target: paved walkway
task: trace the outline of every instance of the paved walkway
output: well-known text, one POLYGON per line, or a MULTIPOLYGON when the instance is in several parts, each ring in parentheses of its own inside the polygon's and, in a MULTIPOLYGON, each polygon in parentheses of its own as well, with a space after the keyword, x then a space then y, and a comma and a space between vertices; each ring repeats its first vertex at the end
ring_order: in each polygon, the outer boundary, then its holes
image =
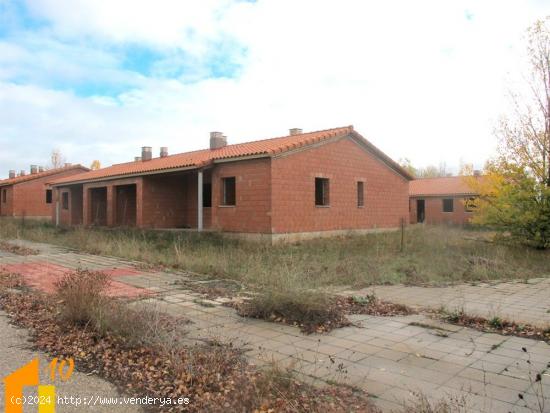
MULTIPOLYGON (((22 257, 4 253, 0 257, 0 265, 27 265, 40 262, 44 273, 49 273, 45 262, 68 268, 86 268, 110 271, 115 281, 126 285, 134 296, 139 290, 148 297, 144 300, 161 310, 180 316, 185 316, 193 321, 189 328, 189 339, 218 339, 245 346, 252 361, 259 364, 275 361, 290 366, 305 380, 319 382, 333 380, 364 388, 374 397, 377 405, 386 411, 400 410, 403 401, 412 399, 415 392, 422 392, 433 399, 452 396, 464 397, 470 412, 527 412, 538 411, 539 387, 533 385, 534 373, 544 371, 542 389, 546 397, 544 411, 550 413, 550 374, 547 365, 550 361, 550 346, 543 342, 514 337, 507 337, 440 323, 420 315, 390 318, 366 316, 351 316, 358 325, 339 329, 323 335, 303 335, 297 328, 258 320, 240 318, 232 309, 222 305, 222 300, 208 300, 182 286, 193 277, 183 272, 161 272, 137 270, 140 266, 125 260, 77 253, 48 245, 24 242, 26 246, 41 250, 39 255, 22 257), (518 393, 525 393, 524 400, 518 398, 518 393)), ((59 275, 49 275, 50 281, 59 275)), ((411 296, 417 293, 415 289, 411 289, 411 296)), ((385 296, 377 289, 379 296, 385 296)))
POLYGON ((377 286, 358 291, 348 292, 349 294, 364 295, 372 293, 383 299, 416 307, 444 308, 448 310, 463 310, 468 314, 482 316, 488 319, 496 316, 522 323, 532 324, 544 328, 550 328, 550 278, 539 278, 526 281, 505 282, 498 283, 463 284, 451 287, 418 287, 398 285, 392 286, 377 286))

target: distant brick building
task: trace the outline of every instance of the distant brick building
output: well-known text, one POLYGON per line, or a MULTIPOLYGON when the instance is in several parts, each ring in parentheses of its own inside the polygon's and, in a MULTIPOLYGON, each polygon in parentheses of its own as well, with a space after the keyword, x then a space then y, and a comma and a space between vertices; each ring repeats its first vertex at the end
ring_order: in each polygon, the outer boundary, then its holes
POLYGON ((473 211, 471 205, 468 201, 478 196, 473 189, 469 186, 466 177, 454 176, 452 177, 445 177, 418 179, 411 181, 409 185, 410 203, 410 223, 445 224, 463 225, 468 223, 472 216, 473 211))
POLYGON ((231 145, 227 145, 225 136, 218 132, 211 132, 209 149, 168 156, 167 148, 161 148, 160 158, 152 158, 150 146, 142 148, 142 156, 133 162, 120 164, 58 180, 53 184, 56 190, 55 199, 61 206, 52 218, 61 225, 135 226, 145 228, 182 228, 207 229, 246 234, 274 239, 395 228, 403 221, 408 223, 408 183, 412 177, 397 164, 359 134, 351 126, 303 134, 300 129, 292 129, 289 136, 231 145))
POLYGON ((15 171, 10 171, 9 178, 0 181, 0 216, 38 218, 51 218, 53 197, 49 182, 54 179, 67 177, 89 171, 89 169, 79 165, 67 165, 64 167, 55 169, 45 170, 32 164, 29 175, 23 171, 17 176, 15 171))

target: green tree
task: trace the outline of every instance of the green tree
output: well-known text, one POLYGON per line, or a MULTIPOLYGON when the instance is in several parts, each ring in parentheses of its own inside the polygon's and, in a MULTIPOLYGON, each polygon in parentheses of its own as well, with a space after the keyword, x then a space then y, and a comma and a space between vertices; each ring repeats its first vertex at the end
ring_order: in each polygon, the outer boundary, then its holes
POLYGON ((485 178, 481 180, 469 179, 472 185, 481 196, 476 202, 477 212, 473 222, 491 226, 521 241, 539 248, 550 248, 550 17, 538 21, 529 28, 527 33, 530 73, 526 80, 528 94, 511 93, 513 110, 510 115, 502 117, 495 132, 499 141, 498 156, 486 165, 485 178))

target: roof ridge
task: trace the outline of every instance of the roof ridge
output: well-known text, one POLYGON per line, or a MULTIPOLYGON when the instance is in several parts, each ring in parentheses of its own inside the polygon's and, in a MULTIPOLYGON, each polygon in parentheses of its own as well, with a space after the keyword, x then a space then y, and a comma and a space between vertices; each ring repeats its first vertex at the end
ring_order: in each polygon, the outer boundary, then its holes
POLYGON ((215 149, 210 148, 193 151, 179 153, 163 157, 158 157, 145 161, 132 161, 113 165, 94 171, 86 172, 72 177, 62 178, 55 181, 54 186, 71 182, 80 182, 90 180, 104 180, 118 176, 138 175, 145 173, 160 173, 164 171, 186 168, 200 168, 220 160, 227 160, 251 156, 262 156, 269 157, 275 154, 292 150, 296 148, 310 146, 319 142, 327 141, 333 138, 342 137, 354 133, 353 125, 349 125, 292 135, 288 135, 232 144, 215 149))
POLYGON ((47 169, 41 172, 31 173, 23 175, 19 175, 12 178, 7 178, 0 180, 0 186, 11 185, 9 184, 32 180, 51 175, 61 172, 74 169, 81 168, 86 170, 83 172, 89 172, 91 169, 86 167, 81 164, 75 164, 73 165, 60 167, 58 168, 47 169))
MULTIPOLYGON (((211 152, 219 151, 223 149, 234 147, 241 145, 246 145, 287 138, 295 136, 302 136, 312 134, 316 134, 323 133, 340 129, 348 129, 353 130, 353 125, 352 125, 338 127, 325 129, 303 133, 296 135, 287 135, 243 142, 230 144, 219 148, 214 149, 206 148, 189 151, 175 153, 161 158, 153 158, 146 162, 150 162, 151 160, 171 158, 183 155, 187 155, 197 153, 206 152, 213 151, 211 152)), ((105 169, 114 166, 127 165, 144 161, 130 161, 126 162, 116 163, 101 169, 105 169)))
POLYGON ((332 131, 339 129, 348 129, 353 130, 353 125, 347 125, 349 126, 344 126, 332 128, 324 129, 313 131, 302 133, 295 135, 286 135, 275 137, 255 140, 228 145, 225 147, 240 145, 255 143, 259 142, 263 142, 286 138, 296 136, 301 136, 313 134, 317 134, 332 131))

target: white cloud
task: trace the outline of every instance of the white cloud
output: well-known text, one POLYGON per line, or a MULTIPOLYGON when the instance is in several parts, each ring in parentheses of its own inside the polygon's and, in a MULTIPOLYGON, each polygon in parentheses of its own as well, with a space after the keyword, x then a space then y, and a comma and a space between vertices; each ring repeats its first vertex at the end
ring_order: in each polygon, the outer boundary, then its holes
MULTIPOLYGON (((532 22, 550 12, 545 4, 505 1, 427 2, 391 1, 384 2, 303 0, 261 0, 255 3, 213 2, 37 0, 28 2, 34 16, 52 21, 53 39, 78 39, 76 47, 91 51, 88 60, 62 48, 46 47, 54 67, 69 56, 63 71, 85 79, 95 76, 117 83, 127 81, 131 88, 117 96, 84 98, 31 85, 0 84, 0 140, 14 141, 11 146, 20 147, 18 159, 45 157, 51 148, 59 145, 73 162, 100 158, 104 164, 130 160, 142 145, 169 146, 172 152, 205 147, 209 130, 224 130, 232 142, 282 135, 292 126, 310 130, 350 124, 394 158, 408 157, 419 166, 444 161, 449 165, 458 165, 460 159, 480 164, 491 154, 495 144, 491 129, 503 109, 508 78, 516 79, 524 46, 522 34, 532 22), (211 54, 211 46, 221 39, 232 38, 247 51, 234 57, 243 65, 238 77, 199 80, 148 78, 121 69, 97 48, 98 59, 92 53, 96 44, 146 44, 159 50, 179 49, 197 58, 211 54), (41 139, 34 150, 29 151, 20 143, 28 139, 41 139)), ((24 51, 9 44, 0 45, 10 51, 15 71, 34 70, 24 51)), ((156 67, 157 73, 176 73, 169 53, 156 67)))

